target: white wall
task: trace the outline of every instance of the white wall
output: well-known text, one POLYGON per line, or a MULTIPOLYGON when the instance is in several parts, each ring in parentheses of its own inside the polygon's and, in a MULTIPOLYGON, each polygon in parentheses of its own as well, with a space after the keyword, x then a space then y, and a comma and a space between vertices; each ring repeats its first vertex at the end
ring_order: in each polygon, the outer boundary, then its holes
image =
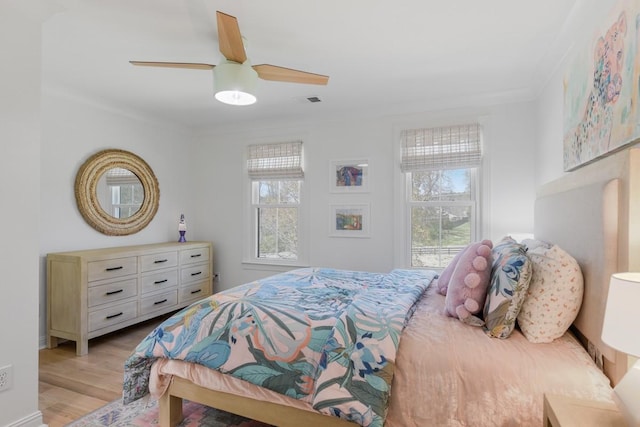
POLYGON ((486 156, 488 160, 482 178, 488 190, 483 196, 485 208, 483 238, 499 239, 509 232, 531 232, 533 228, 534 174, 533 160, 535 137, 533 102, 490 107, 472 108, 417 114, 352 120, 344 119, 311 123, 296 123, 260 124, 222 133, 212 132, 198 136, 194 164, 198 174, 197 226, 205 238, 214 242, 214 270, 221 272, 221 281, 217 289, 224 289, 270 274, 272 270, 243 265, 243 240, 248 230, 248 222, 243 213, 246 184, 243 168, 244 149, 250 143, 287 141, 298 138, 304 140, 305 164, 305 183, 308 199, 310 250, 309 265, 385 272, 401 265, 396 259, 398 236, 404 233, 397 214, 399 164, 397 160, 399 130, 408 127, 431 126, 481 120, 485 130, 486 156), (330 192, 329 168, 331 160, 364 158, 371 160, 371 191, 367 194, 335 194, 330 192), (329 237, 331 203, 364 203, 371 205, 371 238, 341 238, 329 237))
POLYGON ((9 1, 0 1, 0 51, 3 55, 0 70, 0 142, 2 149, 0 156, 0 198, 3 207, 0 211, 0 218, 2 241, 0 245, 0 269, 2 276, 0 283, 0 367, 13 365, 13 387, 0 393, 0 426, 15 423, 24 426, 39 426, 42 422, 37 400, 38 382, 38 306, 38 242, 40 139, 40 83, 41 21, 45 17, 39 3, 26 5, 21 0, 9 1))
POLYGON ((489 161, 487 167, 490 199, 486 204, 485 228, 491 231, 484 236, 495 241, 510 233, 533 233, 533 211, 535 195, 534 173, 535 167, 534 157, 537 134, 535 123, 535 111, 533 103, 503 105, 492 108, 488 123, 486 156, 489 161))
POLYGON ((198 230, 193 220, 196 215, 194 203, 196 195, 192 190, 192 167, 190 163, 192 136, 186 131, 143 119, 130 117, 106 108, 85 103, 79 100, 52 94, 44 94, 42 105, 42 162, 40 170, 41 185, 40 244, 40 340, 43 345, 46 332, 46 254, 50 252, 130 245, 178 240, 177 228, 181 212, 185 214, 188 227, 187 236, 188 240, 197 240, 198 230), (109 148, 119 148, 135 153, 146 161, 153 170, 158 180, 160 191, 159 208, 153 220, 143 231, 127 236, 109 236, 101 234, 86 223, 77 209, 74 194, 74 181, 78 169, 88 157, 98 151, 109 148))

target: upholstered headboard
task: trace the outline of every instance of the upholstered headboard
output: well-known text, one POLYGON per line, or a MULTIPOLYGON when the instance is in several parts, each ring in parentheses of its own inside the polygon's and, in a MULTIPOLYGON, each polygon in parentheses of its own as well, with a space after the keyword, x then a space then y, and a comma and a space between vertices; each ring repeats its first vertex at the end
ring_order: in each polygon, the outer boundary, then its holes
POLYGON ((630 254, 638 253, 638 241, 640 237, 639 217, 640 149, 628 149, 566 175, 558 180, 544 185, 538 192, 535 208, 534 233, 536 238, 557 244, 575 257, 581 267, 585 282, 585 291, 581 310, 574 324, 579 333, 604 356, 604 370, 614 384, 623 376, 627 366, 627 358, 602 342, 601 334, 610 276, 618 271, 640 271, 638 263, 630 254))

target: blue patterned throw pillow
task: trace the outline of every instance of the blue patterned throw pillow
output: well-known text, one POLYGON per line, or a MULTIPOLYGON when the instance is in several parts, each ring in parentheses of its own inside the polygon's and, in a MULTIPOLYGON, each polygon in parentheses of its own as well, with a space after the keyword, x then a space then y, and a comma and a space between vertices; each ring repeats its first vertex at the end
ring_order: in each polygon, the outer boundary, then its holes
POLYGON ((526 254, 526 247, 508 236, 500 241, 493 249, 493 259, 491 279, 484 307, 484 330, 489 336, 497 338, 508 338, 515 326, 516 320, 526 296, 532 273, 531 263, 526 254))

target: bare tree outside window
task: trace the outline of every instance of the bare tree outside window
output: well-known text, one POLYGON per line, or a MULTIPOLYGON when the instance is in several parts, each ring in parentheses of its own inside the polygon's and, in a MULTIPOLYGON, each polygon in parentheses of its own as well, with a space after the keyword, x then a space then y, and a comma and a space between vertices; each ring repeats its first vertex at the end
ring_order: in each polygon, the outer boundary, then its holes
POLYGON ((442 170, 413 172, 409 174, 410 188, 411 254, 411 267, 444 268, 453 258, 457 253, 472 241, 473 232, 472 228, 475 202, 474 179, 473 169, 456 169, 452 170, 442 170))
POLYGON ((254 198, 254 205, 257 215, 257 257, 265 259, 285 259, 294 260, 298 258, 298 230, 300 195, 300 181, 294 180, 283 180, 281 181, 257 181, 253 183, 254 198))

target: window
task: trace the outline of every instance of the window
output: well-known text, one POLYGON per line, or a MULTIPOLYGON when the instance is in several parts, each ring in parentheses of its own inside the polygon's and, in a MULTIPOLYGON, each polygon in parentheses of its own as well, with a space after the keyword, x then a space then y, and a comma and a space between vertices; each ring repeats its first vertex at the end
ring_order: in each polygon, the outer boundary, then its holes
POLYGON ((121 168, 110 168, 104 176, 107 188, 108 199, 101 201, 101 205, 111 216, 122 219, 130 217, 137 212, 140 208, 144 199, 144 190, 140 181, 136 175, 127 169, 121 168))
POLYGON ((119 218, 129 218, 139 210, 143 200, 143 192, 141 182, 136 184, 122 184, 114 186, 110 186, 111 192, 111 198, 112 216, 119 218))
POLYGON ((252 145, 248 147, 248 157, 247 161, 248 173, 251 180, 251 259, 255 261, 275 263, 289 263, 300 261, 302 257, 301 243, 302 199, 304 173, 302 167, 302 142, 252 145))
POLYGON ((409 258, 406 262, 412 267, 445 268, 460 250, 476 239, 479 207, 478 186, 478 172, 481 160, 481 136, 479 124, 437 128, 406 130, 401 133, 402 147, 402 159, 401 168, 406 174, 406 202, 407 210, 409 258))
POLYGON ((298 228, 301 181, 295 180, 280 180, 278 181, 256 181, 252 182, 253 204, 253 209, 255 213, 256 229, 256 257, 260 259, 279 259, 298 260, 298 228))

